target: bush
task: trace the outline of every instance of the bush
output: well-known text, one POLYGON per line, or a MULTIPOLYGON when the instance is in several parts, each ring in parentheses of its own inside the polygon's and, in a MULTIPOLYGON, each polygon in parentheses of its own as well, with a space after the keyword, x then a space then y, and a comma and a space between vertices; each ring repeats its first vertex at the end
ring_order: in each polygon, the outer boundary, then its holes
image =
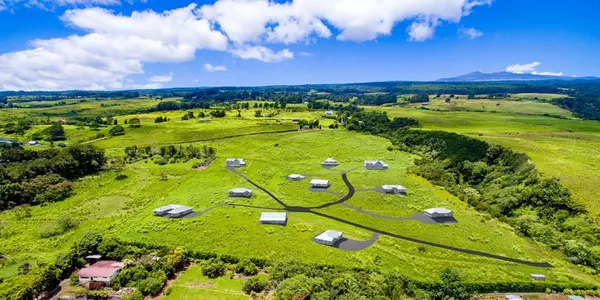
POLYGON ((109 135, 112 136, 117 136, 124 135, 125 133, 125 131, 123 127, 119 125, 115 125, 117 126, 113 126, 109 131, 109 135))
POLYGON ((269 287, 269 282, 267 276, 263 275, 258 275, 249 278, 245 280, 243 284, 242 289, 246 294, 251 294, 252 292, 259 293, 265 290, 269 287))
POLYGON ((137 128, 141 126, 141 122, 139 118, 133 118, 131 119, 130 119, 128 123, 130 127, 135 128, 137 128))
POLYGON ((247 259, 242 259, 236 266, 235 270, 237 273, 241 273, 245 275, 253 275, 257 274, 259 270, 257 266, 254 263, 247 259))
POLYGON ((223 262, 219 259, 209 259, 211 260, 207 260, 202 263, 202 274, 210 278, 216 278, 221 276, 224 275, 225 271, 225 266, 223 262))

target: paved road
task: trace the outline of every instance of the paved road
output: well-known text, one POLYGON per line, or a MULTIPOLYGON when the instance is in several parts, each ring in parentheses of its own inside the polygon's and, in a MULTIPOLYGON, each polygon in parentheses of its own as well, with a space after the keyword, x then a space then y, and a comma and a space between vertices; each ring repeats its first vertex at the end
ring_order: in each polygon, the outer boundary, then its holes
POLYGON ((344 238, 340 241, 334 245, 334 247, 347 251, 356 251, 363 250, 371 246, 377 241, 379 237, 379 233, 375 232, 374 232, 372 236, 369 240, 365 241, 354 240, 352 239, 344 238))
POLYGON ((535 262, 512 258, 484 252, 460 248, 436 243, 396 234, 360 224, 347 220, 332 216, 313 210, 314 209, 323 209, 335 205, 342 204, 353 197, 355 192, 355 188, 350 182, 347 177, 347 172, 341 174, 342 178, 348 188, 348 193, 339 200, 338 201, 329 203, 314 207, 290 206, 287 205, 273 194, 252 181, 244 175, 240 173, 234 168, 227 168, 232 172, 243 178, 256 187, 269 195, 273 199, 285 208, 286 211, 291 212, 299 212, 310 213, 346 224, 373 232, 378 234, 392 237, 412 242, 439 248, 457 252, 479 256, 514 263, 537 267, 549 268, 554 267, 550 264, 545 262, 535 262))

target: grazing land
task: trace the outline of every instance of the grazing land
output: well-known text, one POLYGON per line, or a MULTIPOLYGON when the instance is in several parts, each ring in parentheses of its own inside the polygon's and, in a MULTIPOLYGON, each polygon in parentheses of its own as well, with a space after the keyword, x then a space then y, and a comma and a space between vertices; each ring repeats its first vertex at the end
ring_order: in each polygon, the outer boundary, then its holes
POLYGON ((523 116, 511 114, 471 112, 442 112, 400 107, 386 108, 381 107, 376 109, 385 111, 392 117, 406 116, 418 119, 425 129, 439 130, 455 132, 502 145, 528 154, 544 176, 559 178, 573 195, 575 199, 585 205, 596 219, 600 213, 600 205, 596 202, 600 197, 600 189, 592 188, 600 185, 600 163, 597 158, 600 157, 600 123, 593 121, 565 120, 541 116, 523 116))
MULTIPOLYGON (((513 100, 492 100, 488 99, 480 100, 481 99, 475 100, 457 99, 453 98, 449 103, 442 99, 434 99, 430 100, 428 107, 433 110, 454 111, 488 112, 495 113, 519 114, 528 115, 542 115, 561 118, 573 118, 574 116, 571 112, 549 103, 535 102, 531 100, 519 101, 513 100)), ((422 105, 418 104, 416 105, 410 105, 410 107, 418 107, 422 105)))

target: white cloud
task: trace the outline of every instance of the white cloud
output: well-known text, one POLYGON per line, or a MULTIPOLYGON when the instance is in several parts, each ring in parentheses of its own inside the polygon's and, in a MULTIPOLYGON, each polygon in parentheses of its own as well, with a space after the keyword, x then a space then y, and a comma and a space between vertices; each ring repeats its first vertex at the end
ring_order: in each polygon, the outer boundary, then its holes
POLYGON ((226 66, 220 65, 216 65, 216 66, 209 63, 207 63, 204 65, 204 69, 209 72, 226 71, 228 71, 227 70, 226 66))
POLYGON ((426 23, 420 22, 413 22, 409 28, 408 27, 409 40, 419 42, 434 38, 433 37, 435 32, 435 25, 425 22, 426 23))
POLYGON ((458 31, 460 35, 469 39, 472 40, 476 39, 482 36, 483 36, 483 32, 480 31, 474 28, 463 28, 461 27, 458 31))
MULTIPOLYGON (((268 0, 217 0, 213 3, 199 7, 195 4, 162 13, 152 11, 134 12, 128 15, 123 15, 101 8, 89 6, 105 6, 122 4, 123 0, 0 0, 0 9, 9 9, 15 5, 48 8, 59 6, 86 7, 82 9, 67 10, 61 18, 66 24, 85 33, 58 38, 31 41, 31 48, 20 51, 0 54, 0 90, 117 89, 127 85, 122 82, 131 74, 144 74, 144 63, 184 62, 195 59, 198 50, 210 50, 227 52, 240 59, 253 59, 265 62, 279 62, 291 59, 295 56, 287 47, 277 51, 267 45, 272 44, 314 43, 320 38, 330 38, 334 36, 337 40, 361 42, 392 34, 394 26, 403 21, 412 22, 407 31, 410 41, 424 41, 434 37, 436 27, 446 22, 459 22, 463 16, 470 14, 475 6, 490 5, 491 0, 289 0, 282 3, 268 0)), ((125 0, 129 3, 138 0, 125 0)))
POLYGON ((156 75, 149 78, 148 81, 152 82, 153 83, 164 83, 171 82, 173 79, 173 75, 171 74, 169 75, 156 75))
POLYGON ((536 67, 540 66, 542 64, 539 62, 532 62, 532 63, 520 65, 522 64, 518 64, 510 65, 506 68, 507 73, 508 72, 520 74, 526 73, 530 73, 534 72, 536 67))
POLYGON ((236 56, 243 59, 255 59, 264 62, 269 63, 278 62, 294 58, 294 53, 288 49, 284 49, 280 51, 276 52, 271 49, 267 48, 263 46, 242 46, 231 50, 231 53, 236 56))
POLYGON ((535 72, 535 71, 530 74, 538 75, 551 76, 563 76, 563 72, 535 72))
POLYGON ((312 53, 306 52, 300 52, 298 53, 300 56, 307 57, 312 57, 313 55, 312 53))
POLYGON ((536 68, 541 65, 541 63, 536 61, 528 64, 522 64, 524 65, 519 64, 509 65, 506 69, 507 73, 508 72, 519 74, 528 74, 548 76, 563 76, 563 72, 551 72, 547 71, 541 72, 536 71, 536 68))
POLYGON ((221 28, 233 42, 240 44, 265 42, 280 43, 290 43, 310 41, 310 37, 329 38, 332 34, 326 23, 337 29, 340 33, 335 37, 339 40, 360 41, 372 40, 382 35, 389 35, 396 24, 405 20, 418 19, 408 29, 411 40, 423 40, 432 38, 435 26, 441 21, 458 22, 464 16, 472 12, 473 7, 491 4, 491 0, 375 0, 368 1, 360 0, 296 0, 279 3, 266 0, 220 0, 213 4, 201 6, 200 11, 203 16, 221 28))
POLYGON ((74 35, 64 38, 32 41, 33 49, 8 53, 0 55, 0 90, 51 90, 74 89, 112 89, 121 88, 123 79, 128 75, 144 73, 143 62, 179 62, 193 60, 197 49, 205 49, 225 51, 228 46, 227 37, 221 33, 212 29, 208 21, 199 18, 194 14, 195 4, 186 7, 162 13, 149 11, 135 12, 130 16, 118 15, 103 9, 95 8, 68 11, 62 16, 62 20, 74 27, 89 30, 87 35, 74 35))

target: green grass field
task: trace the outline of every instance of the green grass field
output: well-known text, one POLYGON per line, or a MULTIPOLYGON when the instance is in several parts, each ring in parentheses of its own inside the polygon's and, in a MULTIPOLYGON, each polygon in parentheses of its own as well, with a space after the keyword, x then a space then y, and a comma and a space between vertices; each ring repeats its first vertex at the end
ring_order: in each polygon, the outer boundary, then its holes
MULTIPOLYGON (((573 118, 573 114, 571 112, 549 103, 545 103, 530 101, 498 100, 470 100, 460 99, 462 100, 452 99, 449 103, 441 99, 432 99, 430 101, 429 108, 436 110, 459 111, 489 112, 515 114, 534 115, 543 115, 564 118, 573 118)), ((412 107, 416 107, 416 105, 411 105, 412 107)))
POLYGON ((440 270, 446 267, 456 267, 471 281, 527 281, 530 273, 545 273, 552 282, 597 282, 594 278, 584 273, 561 256, 515 234, 512 228, 477 212, 450 194, 420 178, 407 173, 415 157, 407 153, 386 150, 390 143, 382 138, 353 133, 345 130, 323 130, 268 134, 224 139, 198 144, 215 147, 219 157, 208 169, 201 171, 191 170, 192 162, 162 166, 143 161, 128 166, 125 180, 115 180, 116 173, 106 172, 74 182, 75 195, 61 202, 31 208, 32 216, 23 220, 10 211, 0 213, 4 227, 0 247, 14 263, 0 269, 4 277, 14 274, 14 266, 24 261, 50 262, 59 251, 66 249, 87 231, 95 230, 126 240, 186 247, 190 249, 214 251, 242 257, 259 257, 271 259, 300 259, 309 262, 361 267, 392 271, 422 280, 436 280, 440 270), (409 189, 409 195, 405 197, 382 195, 371 192, 359 192, 347 203, 379 214, 406 217, 433 206, 443 206, 455 210, 459 223, 455 225, 427 225, 412 221, 387 221, 368 216, 341 206, 317 210, 322 213, 391 232, 432 242, 528 260, 549 262, 556 267, 552 271, 450 251, 383 236, 371 247, 361 251, 349 252, 316 244, 310 240, 325 229, 342 230, 347 238, 369 240, 371 232, 327 218, 306 213, 290 213, 287 227, 262 226, 258 224, 260 212, 266 210, 238 206, 217 208, 198 218, 174 220, 151 216, 153 209, 169 203, 190 205, 198 212, 223 203, 249 204, 277 209, 282 208, 266 194, 256 189, 251 200, 226 198, 228 190, 235 187, 253 187, 248 183, 223 167, 226 157, 244 157, 249 165, 239 170, 290 205, 312 206, 338 200, 336 195, 307 192, 308 180, 297 182, 286 181, 285 176, 291 173, 325 174, 316 177, 332 180, 332 191, 345 194, 347 190, 339 175, 321 168, 319 163, 330 155, 342 162, 339 169, 346 170, 361 166, 364 159, 383 159, 390 164, 390 170, 381 172, 367 171, 361 168, 349 173, 348 178, 358 188, 376 187, 385 184, 403 184, 409 189), (63 214, 69 214, 81 222, 77 229, 56 237, 40 239, 40 229, 50 225, 63 214), (160 173, 168 173, 168 181, 160 180, 160 173))
POLYGON ((600 189, 594 187, 600 186, 600 160, 600 123, 593 121, 571 120, 565 120, 541 116, 525 116, 495 113, 467 112, 441 112, 410 108, 393 107, 395 108, 376 108, 387 112, 392 117, 404 116, 417 118, 425 129, 452 131, 506 146, 518 151, 527 153, 544 176, 559 178, 564 185, 568 188, 575 198, 587 207, 593 217, 598 218, 600 213, 600 206, 597 201, 600 197, 600 189))
POLYGON ((230 279, 229 274, 215 279, 208 278, 202 274, 200 266, 193 265, 181 275, 177 279, 172 286, 172 292, 163 299, 167 300, 187 300, 196 299, 219 300, 243 300, 249 298, 242 291, 243 278, 238 278, 230 279))

